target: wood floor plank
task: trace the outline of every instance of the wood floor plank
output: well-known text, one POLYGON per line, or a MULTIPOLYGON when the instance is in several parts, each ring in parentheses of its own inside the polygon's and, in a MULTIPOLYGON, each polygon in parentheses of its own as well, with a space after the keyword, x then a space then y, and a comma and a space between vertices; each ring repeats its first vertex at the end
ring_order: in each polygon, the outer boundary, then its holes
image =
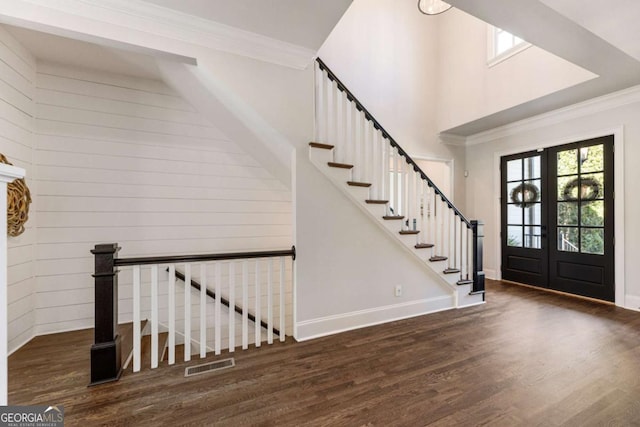
POLYGON ((112 425, 116 426, 187 425, 344 426, 467 425, 544 426, 577 425, 631 425, 640 424, 640 314, 612 306, 488 280, 487 304, 399 321, 299 343, 289 339, 283 343, 205 358, 206 362, 234 356, 237 366, 220 372, 184 378, 184 367, 204 363, 199 357, 186 364, 181 362, 181 350, 173 367, 162 361, 160 368, 126 375, 118 382, 89 388, 89 350, 94 331, 88 330, 38 337, 9 357, 9 403, 14 404, 64 404, 67 426, 112 425))

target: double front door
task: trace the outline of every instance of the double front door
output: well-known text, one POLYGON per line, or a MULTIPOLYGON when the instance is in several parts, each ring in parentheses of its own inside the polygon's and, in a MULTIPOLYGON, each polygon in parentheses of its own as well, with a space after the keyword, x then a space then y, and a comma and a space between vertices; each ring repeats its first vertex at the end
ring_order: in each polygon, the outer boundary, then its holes
POLYGON ((541 150, 503 157, 501 161, 502 273, 503 279, 609 301, 615 301, 614 270, 613 135, 541 150))

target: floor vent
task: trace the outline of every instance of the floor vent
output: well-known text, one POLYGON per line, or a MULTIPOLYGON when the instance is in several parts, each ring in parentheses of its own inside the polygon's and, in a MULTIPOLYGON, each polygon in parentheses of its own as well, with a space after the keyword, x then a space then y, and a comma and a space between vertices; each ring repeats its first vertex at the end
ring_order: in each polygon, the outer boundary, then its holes
POLYGON ((222 360, 199 365, 185 368, 185 377, 188 377, 228 368, 234 367, 235 363, 234 358, 231 358, 222 360))

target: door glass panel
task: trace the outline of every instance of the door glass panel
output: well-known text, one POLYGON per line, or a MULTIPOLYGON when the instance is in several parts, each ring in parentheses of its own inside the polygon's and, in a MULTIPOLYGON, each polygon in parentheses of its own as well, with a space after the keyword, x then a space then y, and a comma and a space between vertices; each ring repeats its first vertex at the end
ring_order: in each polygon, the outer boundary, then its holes
POLYGON ((523 230, 521 226, 507 226, 508 230, 507 245, 513 247, 523 247, 523 230))
POLYGON ((522 208, 512 204, 508 204, 508 224, 518 225, 522 224, 523 216, 523 210, 522 208))
POLYGON ((512 160, 507 162, 507 181, 513 181, 522 179, 522 159, 518 159, 516 160, 512 160))
POLYGON ((569 225, 578 226, 578 202, 558 202, 557 207, 557 225, 569 225))
POLYGON ((542 246, 541 241, 541 227, 537 226, 533 227, 529 226, 524 226, 524 247, 526 248, 541 249, 542 246))
POLYGON ((563 151, 557 153, 557 174, 561 175, 578 174, 578 150, 576 149, 569 150, 563 151))
POLYGON ((578 252, 579 248, 578 235, 579 235, 578 228, 568 227, 558 227, 558 250, 568 252, 578 252))
POLYGON ((542 220, 541 215, 541 203, 534 203, 524 208, 525 222, 526 225, 540 225, 542 220))
POLYGON ((581 252, 586 253, 604 255, 604 229, 600 228, 588 229, 583 228, 581 232, 581 252))
POLYGON ((586 147, 580 148, 581 173, 593 172, 598 172, 604 170, 604 147, 601 143, 600 145, 586 147))
POLYGON ((572 176, 560 177, 557 180, 558 184, 557 188, 558 200, 578 200, 578 195, 579 179, 577 174, 572 176))
POLYGON ((584 200, 604 199, 604 173, 594 173, 590 174, 581 175, 581 183, 580 187, 581 197, 584 200))
POLYGON ((604 227, 604 201, 593 201, 591 202, 581 202, 581 226, 597 226, 604 227))
POLYGON ((524 179, 536 179, 541 177, 541 156, 528 157, 530 158, 523 159, 524 163, 524 179))

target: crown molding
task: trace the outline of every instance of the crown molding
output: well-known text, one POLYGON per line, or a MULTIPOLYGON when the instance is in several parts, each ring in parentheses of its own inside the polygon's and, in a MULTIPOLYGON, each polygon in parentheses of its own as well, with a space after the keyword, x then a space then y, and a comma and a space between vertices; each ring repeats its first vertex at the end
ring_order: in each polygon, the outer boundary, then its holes
POLYGON ((440 133, 438 136, 443 144, 455 146, 465 146, 466 144, 467 139, 466 137, 448 133, 440 133))
POLYGON ((14 0, 57 12, 109 24, 122 31, 128 29, 171 39, 210 49, 218 50, 297 69, 305 69, 313 60, 316 54, 314 50, 188 14, 138 0, 14 0))
POLYGON ((640 85, 629 88, 608 94, 532 117, 466 137, 466 146, 477 145, 490 142, 499 139, 550 126, 578 118, 631 104, 640 102, 640 85))

